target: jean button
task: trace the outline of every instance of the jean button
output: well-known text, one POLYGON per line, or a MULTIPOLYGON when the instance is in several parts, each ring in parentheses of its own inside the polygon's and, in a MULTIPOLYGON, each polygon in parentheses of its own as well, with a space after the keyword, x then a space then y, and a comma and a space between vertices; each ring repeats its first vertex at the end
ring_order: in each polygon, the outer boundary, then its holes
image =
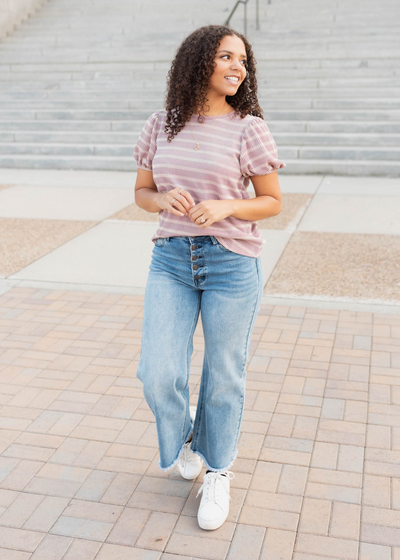
POLYGON ((192 255, 192 261, 196 261, 198 257, 199 256, 194 255, 193 257, 192 255))
POLYGON ((195 275, 194 278, 195 279, 197 279, 201 277, 199 275, 195 275))
POLYGON ((191 248, 192 250, 196 250, 197 246, 196 245, 192 245, 191 248))
POLYGON ((193 270, 196 270, 200 267, 198 265, 194 265, 193 268, 193 270))

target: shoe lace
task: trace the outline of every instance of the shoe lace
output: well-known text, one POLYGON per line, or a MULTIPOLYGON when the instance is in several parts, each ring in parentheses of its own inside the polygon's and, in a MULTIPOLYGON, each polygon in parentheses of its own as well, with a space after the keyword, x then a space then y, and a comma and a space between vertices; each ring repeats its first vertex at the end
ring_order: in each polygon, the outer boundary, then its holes
MULTIPOLYGON (((204 491, 205 501, 214 501, 216 504, 219 500, 219 498, 222 481, 222 473, 211 472, 204 475, 204 481, 202 485, 197 492, 196 499, 200 493, 204 491)), ((226 477, 230 480, 235 479, 235 474, 231 471, 225 471, 226 477)), ((231 496, 228 494, 229 500, 231 500, 231 496)))
POLYGON ((193 453, 191 449, 191 441, 186 443, 185 442, 180 458, 182 466, 186 463, 195 461, 197 458, 196 454, 193 453))

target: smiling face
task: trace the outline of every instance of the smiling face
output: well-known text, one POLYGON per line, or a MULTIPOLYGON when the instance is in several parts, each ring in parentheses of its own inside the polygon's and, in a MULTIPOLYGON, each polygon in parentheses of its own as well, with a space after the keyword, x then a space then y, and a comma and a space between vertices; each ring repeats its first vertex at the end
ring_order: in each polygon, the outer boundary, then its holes
POLYGON ((209 93, 220 96, 234 96, 246 76, 246 50, 243 41, 235 35, 232 36, 228 35, 223 37, 217 50, 216 56, 214 60, 216 64, 215 68, 210 80, 209 93))

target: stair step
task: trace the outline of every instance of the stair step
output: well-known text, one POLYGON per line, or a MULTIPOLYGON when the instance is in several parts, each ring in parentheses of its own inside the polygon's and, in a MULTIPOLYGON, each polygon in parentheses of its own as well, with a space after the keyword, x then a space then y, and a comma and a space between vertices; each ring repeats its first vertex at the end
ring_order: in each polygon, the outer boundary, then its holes
MULTIPOLYGON (((112 62, 102 61, 95 63, 85 61, 81 62, 55 60, 45 61, 40 55, 42 49, 37 53, 40 60, 29 62, 24 58, 25 53, 15 53, 16 61, 11 62, 12 51, 8 52, 2 44, 0 51, 0 66, 15 71, 25 72, 29 71, 36 72, 56 72, 60 70, 66 72, 73 72, 85 70, 89 72, 96 71, 141 70, 146 72, 154 70, 155 76, 162 71, 165 76, 169 68, 169 62, 153 61, 138 61, 134 59, 123 61, 116 60, 112 62)), ((312 58, 303 60, 296 59, 278 60, 264 58, 264 53, 259 54, 256 66, 261 70, 274 68, 277 73, 289 70, 298 70, 299 72, 323 70, 335 70, 339 74, 348 70, 359 71, 381 71, 390 72, 394 75, 398 75, 399 58, 392 57, 388 59, 353 57, 324 60, 317 60, 312 58)), ((28 57, 34 49, 31 48, 25 52, 28 57)))
MULTIPOLYGON (((59 82, 54 74, 52 80, 24 80, 16 81, 13 77, 13 80, 2 80, 1 87, 2 92, 11 91, 18 91, 23 92, 35 90, 46 90, 53 89, 61 91, 65 91, 86 92, 94 90, 109 91, 107 92, 119 91, 122 86, 128 92, 142 94, 148 91, 152 92, 156 90, 163 93, 166 85, 165 80, 150 80, 141 82, 129 80, 122 80, 119 88, 117 81, 109 80, 104 81, 92 80, 85 81, 83 80, 60 80, 59 82)), ((368 91, 371 87, 400 88, 400 76, 397 78, 383 79, 367 79, 363 82, 359 77, 352 80, 338 80, 312 79, 296 80, 272 79, 260 81, 259 88, 260 94, 267 94, 270 88, 282 88, 293 93, 297 88, 306 90, 307 88, 310 96, 317 89, 321 88, 329 92, 342 87, 368 91)))
MULTIPOLYGON (((37 81, 52 81, 56 78, 63 81, 70 80, 83 81, 81 80, 99 81, 119 79, 121 83, 132 82, 138 88, 148 81, 166 82, 166 73, 164 69, 157 70, 151 69, 130 68, 128 62, 125 68, 112 70, 99 68, 93 69, 85 68, 85 65, 71 64, 60 64, 53 69, 47 65, 40 66, 34 64, 22 68, 15 64, 4 64, 0 65, 0 82, 37 81), (121 78, 121 71, 125 74, 121 78)), ((380 78, 391 79, 400 77, 400 70, 394 70, 390 68, 370 67, 331 68, 274 68, 274 79, 307 80, 315 79, 324 80, 331 78, 345 79, 351 82, 346 86, 349 87, 354 80, 362 79, 376 80, 375 86, 379 85, 380 78)))
MULTIPOLYGON (((115 143, 109 144, 92 144, 76 143, 70 144, 53 142, 49 143, 41 142, 21 143, 15 142, 11 143, 0 143, 0 155, 36 155, 66 156, 121 157, 133 157, 134 142, 129 145, 115 143)), ((297 159, 306 160, 310 159, 341 160, 360 160, 364 161, 377 160, 390 162, 395 161, 400 162, 400 147, 384 146, 385 147, 347 146, 340 145, 330 146, 307 146, 285 145, 281 144, 279 148, 279 158, 286 162, 286 159, 297 159)))
MULTIPOLYGON (((134 102, 152 101, 155 105, 160 102, 163 106, 163 93, 158 90, 149 89, 136 91, 132 100, 132 88, 121 87, 118 91, 107 91, 101 90, 80 91, 40 90, 28 89, 24 91, 13 90, 0 92, 0 101, 18 102, 23 101, 74 101, 91 102, 115 100, 134 102)), ((290 99, 304 97, 308 99, 352 99, 365 99, 365 89, 353 88, 332 88, 325 90, 319 89, 310 91, 310 88, 296 89, 295 95, 293 89, 271 88, 259 88, 258 97, 261 104, 268 100, 283 97, 290 99)), ((400 98, 400 88, 368 88, 369 95, 367 99, 400 98)))
MULTIPOLYGON (((385 135, 400 133, 400 122, 369 121, 292 121, 265 119, 269 128, 274 135, 278 132, 286 132, 329 133, 327 134, 340 133, 380 133, 385 135)), ((141 131, 146 119, 139 120, 117 121, 87 121, 74 120, 76 121, 45 120, 39 121, 35 120, 7 121, 0 121, 0 130, 5 131, 32 132, 30 131, 58 131, 62 133, 66 131, 87 133, 91 131, 132 132, 141 131)))
MULTIPOLYGON (((125 157, 104 157, 92 158, 72 156, 63 157, 35 156, 0 156, 0 167, 5 168, 38 169, 112 170, 119 171, 135 171, 137 168, 133 158, 125 157)), ((323 160, 287 160, 285 162, 287 166, 278 173, 291 174, 306 174, 368 176, 375 176, 396 177, 400 176, 400 162, 396 161, 385 162, 379 161, 357 161, 333 160, 329 161, 323 160)))
MULTIPOLYGON (((61 101, 38 100, 10 101, 0 101, 0 113, 4 111, 31 110, 36 111, 53 109, 60 111, 80 111, 85 110, 94 111, 112 111, 118 105, 118 111, 126 110, 139 111, 147 109, 151 114, 154 108, 157 104, 157 100, 150 99, 144 100, 128 101, 118 100, 118 103, 114 101, 87 100, 61 101)), ((400 99, 385 98, 373 99, 313 99, 285 98, 270 98, 265 100, 259 99, 260 104, 264 110, 285 110, 285 108, 296 109, 329 109, 349 110, 353 108, 378 110, 379 109, 396 109, 400 110, 400 99)))
MULTIPOLYGON (((192 29, 211 23, 223 23, 232 6, 210 0, 188 5, 181 0, 145 0, 96 0, 94 9, 93 0, 50 0, 36 15, 25 22, 0 44, 0 164, 4 167, 35 168, 136 170, 132 149, 147 118, 155 111, 163 108, 167 73, 178 44, 192 29)), ((373 0, 329 3, 324 0, 280 0, 270 3, 260 2, 261 31, 255 31, 254 3, 248 7, 248 30, 259 72, 258 97, 267 123, 278 146, 279 156, 288 166, 281 173, 307 173, 400 176, 400 6, 397 0, 382 0, 378 6, 373 0)), ((239 9, 232 20, 232 28, 243 29, 243 9, 239 9)))
MULTIPOLYGON (((153 111, 147 110, 122 110, 118 111, 106 110, 101 111, 79 110, 70 111, 32 110, 8 111, 10 110, 0 109, 0 120, 53 120, 57 119, 64 120, 124 120, 147 119, 153 111)), ((276 120, 326 120, 363 120, 367 119, 372 120, 393 120, 400 121, 400 110, 393 109, 381 110, 369 110, 361 111, 340 109, 335 111, 325 110, 279 110, 267 109, 263 111, 265 121, 276 120)))
MULTIPOLYGON (((35 143, 35 145, 52 143, 57 144, 95 145, 102 144, 114 145, 119 144, 128 144, 134 147, 143 126, 139 125, 134 131, 124 132, 108 131, 104 132, 79 130, 79 132, 56 131, 50 132, 39 131, 33 132, 28 130, 12 132, 0 132, 0 151, 2 145, 6 143, 12 143, 11 145, 35 143)), ((366 133, 358 134, 338 133, 334 134, 305 132, 289 132, 279 131, 274 128, 273 136, 278 146, 303 146, 334 147, 343 146, 352 147, 356 145, 363 147, 367 146, 386 147, 391 146, 396 148, 400 146, 400 129, 398 134, 378 134, 366 133)), ((274 127, 269 123, 270 130, 274 127)))

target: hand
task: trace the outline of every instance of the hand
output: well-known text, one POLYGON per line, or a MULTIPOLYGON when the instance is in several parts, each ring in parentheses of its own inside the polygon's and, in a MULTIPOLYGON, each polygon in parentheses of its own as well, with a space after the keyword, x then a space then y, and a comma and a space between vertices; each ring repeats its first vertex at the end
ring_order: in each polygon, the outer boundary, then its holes
POLYGON ((157 203, 161 210, 165 210, 176 215, 181 216, 186 215, 191 207, 195 205, 195 201, 194 200, 189 192, 185 190, 181 190, 180 186, 164 193, 160 193, 160 195, 157 199, 157 203))
POLYGON ((197 204, 189 210, 189 218, 201 228, 206 228, 215 222, 217 222, 224 219, 232 214, 232 200, 206 200, 197 204), (202 218, 206 220, 204 223, 201 223, 202 218))

